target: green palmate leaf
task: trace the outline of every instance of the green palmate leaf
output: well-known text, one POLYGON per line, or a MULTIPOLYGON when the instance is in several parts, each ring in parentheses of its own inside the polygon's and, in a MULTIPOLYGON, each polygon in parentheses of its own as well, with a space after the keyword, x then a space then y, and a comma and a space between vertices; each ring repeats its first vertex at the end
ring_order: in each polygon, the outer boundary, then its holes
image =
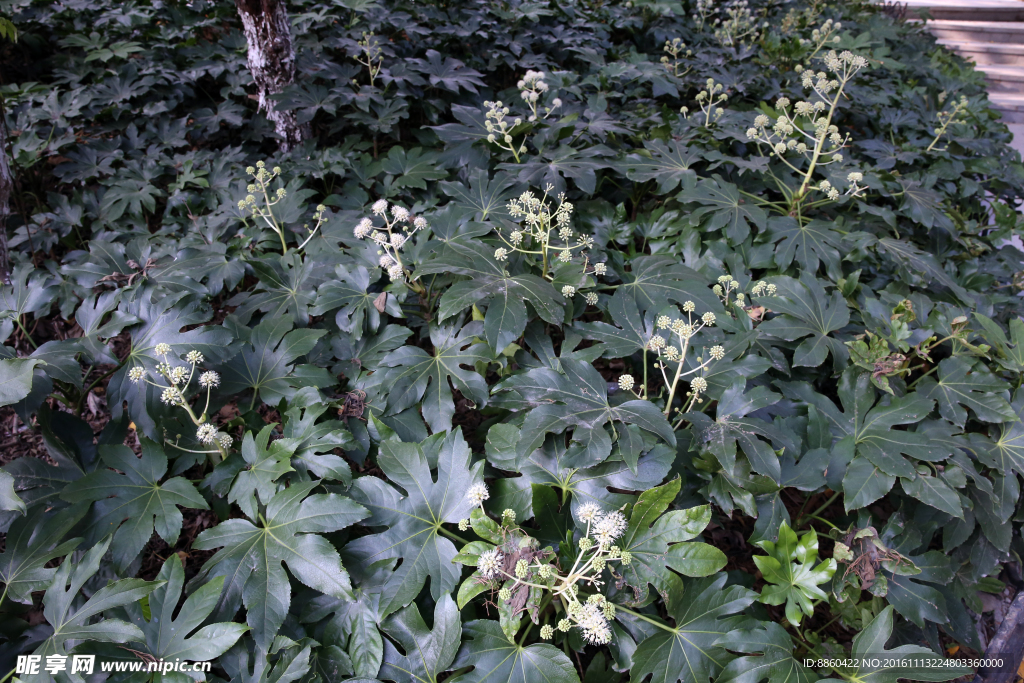
POLYGON ((579 458, 553 438, 548 438, 542 448, 536 449, 521 461, 515 454, 515 448, 503 453, 488 449, 487 456, 493 466, 512 472, 519 472, 522 476, 497 479, 492 507, 499 513, 507 508, 515 511, 519 520, 530 519, 535 503, 533 485, 551 487, 561 492, 564 500, 571 500, 573 510, 587 502, 593 502, 604 508, 620 506, 634 501, 632 496, 612 492, 609 488, 624 491, 646 490, 664 480, 675 457, 675 450, 660 444, 640 457, 634 470, 624 461, 613 457, 596 466, 581 468, 570 464, 579 458))
POLYGON ((337 383, 336 378, 324 369, 311 365, 296 365, 295 360, 310 352, 326 331, 302 328, 292 330, 292 320, 281 316, 268 316, 253 329, 248 343, 244 345, 241 352, 223 367, 223 383, 221 391, 226 394, 233 394, 253 390, 252 406, 258 399, 275 406, 283 399, 291 399, 300 387, 326 387, 337 383))
POLYGON ((388 408, 386 415, 395 415, 422 402, 423 417, 433 432, 438 433, 451 429, 455 408, 449 383, 449 379, 460 392, 479 406, 486 405, 488 398, 487 384, 478 372, 461 367, 491 360, 493 356, 477 338, 482 331, 481 323, 471 323, 460 330, 457 325, 430 327, 430 338, 435 351, 429 353, 416 346, 402 346, 382 359, 380 364, 391 369, 386 372, 385 383, 390 388, 387 396, 388 408))
POLYGON ((642 182, 654 180, 658 183, 658 194, 667 194, 682 184, 684 188, 691 188, 696 181, 696 172, 690 167, 696 162, 702 160, 704 154, 701 150, 687 147, 679 141, 644 140, 644 146, 648 154, 630 154, 619 166, 625 168, 626 176, 631 180, 642 182))
POLYGON ((445 593, 435 605, 432 630, 427 627, 416 606, 411 605, 389 617, 382 625, 385 632, 402 646, 406 654, 402 655, 389 641, 385 641, 385 651, 381 677, 398 681, 414 681, 418 683, 436 683, 439 676, 449 669, 460 646, 462 627, 458 609, 450 596, 445 593))
POLYGON ((438 319, 443 322, 475 304, 486 300, 488 308, 484 318, 484 334, 494 351, 499 352, 523 334, 528 316, 524 300, 530 301, 540 316, 549 323, 562 324, 564 313, 561 304, 564 300, 551 284, 537 276, 526 274, 513 277, 505 270, 504 265, 493 257, 493 249, 479 242, 452 242, 442 254, 418 267, 416 273, 425 275, 447 273, 469 276, 470 280, 455 283, 442 295, 438 311, 438 319))
POLYGON ((904 572, 896 573, 889 571, 884 572, 888 588, 886 599, 900 614, 914 622, 920 628, 925 628, 925 622, 948 623, 950 611, 943 593, 936 589, 934 584, 945 585, 953 580, 954 574, 950 567, 950 558, 939 551, 930 551, 919 556, 911 556, 906 559, 920 571, 912 575, 904 572))
POLYGON ((549 368, 536 368, 506 380, 496 388, 495 392, 508 392, 494 403, 515 411, 530 409, 523 424, 517 453, 521 458, 542 444, 548 433, 561 433, 572 426, 576 467, 598 464, 611 453, 611 436, 604 426, 610 423, 620 423, 612 429, 624 429, 623 423, 634 424, 674 445, 675 435, 668 422, 659 410, 648 401, 635 399, 614 406, 609 402, 607 383, 592 365, 584 361, 561 360, 563 374, 549 368))
POLYGON ((981 364, 974 365, 960 357, 950 357, 940 362, 937 381, 932 377, 926 377, 919 384, 918 392, 923 398, 937 399, 939 414, 963 429, 967 418, 967 407, 981 421, 997 423, 1008 422, 1015 419, 1015 413, 1004 396, 1009 394, 1010 385, 994 376, 981 364))
POLYGON ((233 354, 232 335, 228 330, 217 326, 199 326, 210 318, 213 311, 194 300, 186 299, 183 295, 159 296, 152 292, 142 292, 129 307, 129 313, 141 320, 141 326, 132 330, 131 350, 122 367, 111 376, 107 389, 108 404, 113 418, 118 420, 123 412, 123 403, 127 401, 129 414, 140 431, 153 440, 163 440, 152 415, 158 411, 160 390, 145 382, 134 383, 129 380, 128 373, 132 368, 143 367, 151 378, 157 376, 156 367, 164 359, 155 355, 155 347, 162 342, 170 345, 173 353, 167 358, 172 361, 193 350, 201 352, 209 364, 216 364, 233 354))
POLYGON ((409 187, 426 189, 426 181, 446 178, 448 173, 438 168, 437 155, 418 147, 412 148, 407 152, 400 145, 396 145, 389 150, 388 156, 382 161, 382 167, 385 172, 395 177, 394 185, 400 188, 409 187))
POLYGON ((717 409, 718 415, 715 421, 697 411, 691 414, 694 438, 693 443, 700 451, 711 452, 725 471, 732 471, 737 462, 737 447, 741 448, 751 470, 767 477, 779 484, 782 480, 782 470, 777 450, 788 449, 791 453, 795 448, 795 444, 785 433, 766 421, 746 416, 756 410, 776 403, 781 397, 764 387, 756 387, 744 395, 746 381, 740 378, 724 391, 717 409))
POLYGON ((951 455, 951 445, 926 434, 894 429, 898 425, 912 424, 923 420, 932 410, 934 402, 911 393, 908 397, 884 400, 875 406, 875 393, 868 374, 851 367, 841 376, 838 393, 844 408, 843 413, 828 399, 812 391, 808 385, 799 383, 778 383, 787 397, 796 398, 811 404, 828 420, 831 432, 841 440, 833 447, 834 455, 849 463, 843 481, 846 509, 850 510, 866 506, 889 491, 897 476, 912 480, 918 476, 914 460, 939 461, 951 455))
POLYGON ((573 328, 580 331, 584 338, 600 342, 603 356, 607 358, 616 358, 629 357, 635 352, 644 350, 648 342, 655 332, 653 311, 649 310, 646 316, 642 316, 633 297, 624 289, 619 289, 609 302, 609 310, 614 326, 603 322, 583 323, 575 323, 573 328))
POLYGON ((323 595, 319 595, 309 602, 303 612, 302 619, 304 623, 326 623, 322 640, 343 650, 348 655, 352 670, 356 676, 376 677, 383 662, 384 652, 383 639, 377 625, 381 619, 378 608, 379 593, 365 590, 357 586, 353 591, 354 600, 345 600, 323 595))
POLYGON ((456 206, 463 215, 470 215, 481 221, 501 219, 511 219, 506 207, 507 203, 516 193, 514 187, 516 180, 504 174, 496 174, 494 178, 490 179, 485 169, 472 169, 468 176, 468 186, 462 183, 442 181, 439 184, 443 192, 454 199, 456 206))
POLYGON ((1003 424, 999 430, 999 437, 995 440, 976 434, 969 434, 971 447, 987 465, 997 468, 1003 476, 1009 476, 1012 471, 1024 475, 1024 391, 1017 389, 1011 406, 1015 418, 1003 424))
POLYGON ((436 600, 456 587, 460 577, 460 566, 452 561, 457 554, 454 544, 440 534, 444 523, 456 523, 467 516, 474 505, 464 497, 470 486, 482 479, 482 462, 471 466, 471 453, 460 428, 443 436, 435 435, 422 444, 410 444, 389 440, 381 443, 378 464, 390 481, 404 489, 406 495, 376 477, 360 477, 353 483, 352 496, 371 511, 367 525, 388 528, 382 532, 355 539, 344 546, 349 565, 361 580, 368 581, 373 567, 384 565, 393 568, 399 558, 402 563, 393 571, 385 573, 381 586, 380 610, 382 615, 390 614, 410 603, 419 593, 429 577, 431 593, 436 600), (430 472, 437 467, 436 479, 430 472))
POLYGON ((699 313, 708 312, 720 313, 721 303, 708 287, 706 278, 695 271, 679 263, 677 259, 667 256, 639 256, 630 262, 630 272, 621 274, 624 283, 619 288, 632 295, 641 312, 661 308, 668 302, 682 304, 687 301, 693 301, 699 313))
POLYGON ((547 683, 579 683, 579 678, 573 664, 563 652, 549 644, 535 644, 525 647, 509 641, 496 621, 479 620, 466 623, 463 628, 466 639, 452 668, 474 667, 471 671, 459 677, 460 683, 534 683, 541 680, 547 683))
POLYGON ((847 347, 830 334, 848 325, 850 319, 848 307, 840 291, 834 291, 831 297, 826 297, 824 288, 811 272, 803 272, 798 281, 788 277, 780 277, 772 279, 778 288, 778 296, 758 298, 756 303, 780 314, 758 326, 760 331, 788 341, 803 340, 794 351, 793 366, 817 367, 823 363, 831 350, 835 367, 842 368, 849 356, 847 347))
POLYGON ((148 596, 150 615, 147 619, 139 603, 125 605, 125 610, 130 621, 144 633, 142 651, 159 660, 209 661, 218 658, 232 646, 249 629, 245 625, 231 622, 213 623, 200 627, 217 606, 224 580, 222 576, 206 583, 190 594, 178 609, 185 581, 185 573, 178 555, 173 553, 164 564, 156 579, 162 586, 148 596))
POLYGON ((316 388, 308 387, 299 390, 289 402, 289 410, 285 413, 286 421, 283 437, 277 441, 292 452, 292 466, 307 471, 323 479, 333 479, 347 484, 351 483, 351 470, 344 458, 333 453, 334 449, 351 449, 356 447, 356 441, 343 422, 336 420, 315 421, 329 409, 328 403, 316 388))
POLYGON ((791 637, 779 623, 763 622, 758 628, 751 630, 739 630, 728 633, 717 641, 716 645, 732 651, 759 655, 740 657, 728 663, 716 680, 717 683, 759 683, 766 680, 770 683, 814 683, 820 678, 793 657, 794 647, 791 637))
POLYGON ((942 209, 941 203, 942 197, 938 192, 923 187, 920 181, 899 179, 899 182, 903 189, 903 201, 899 211, 927 228, 940 227, 953 235, 956 231, 952 219, 942 209))
POLYGON ((280 439, 270 442, 270 437, 274 431, 276 425, 266 425, 254 439, 252 432, 247 432, 243 438, 241 446, 241 456, 244 461, 244 469, 238 472, 228 493, 229 502, 237 504, 242 511, 252 519, 256 519, 260 513, 259 504, 270 500, 277 491, 276 479, 293 469, 290 464, 293 451, 289 444, 280 439))
POLYGON ((727 238, 736 244, 749 237, 751 224, 759 231, 766 229, 768 217, 763 209, 741 197, 739 188, 715 175, 715 179, 701 178, 693 188, 684 188, 677 196, 678 201, 686 203, 696 203, 702 205, 691 214, 691 223, 695 224, 705 216, 710 216, 705 226, 708 230, 723 230, 727 238))
POLYGON ((96 516, 89 532, 94 538, 112 534, 111 552, 117 572, 123 572, 152 537, 154 530, 172 547, 177 543, 183 519, 177 506, 195 509, 208 509, 208 504, 189 480, 175 476, 161 483, 167 471, 168 461, 163 449, 157 444, 143 438, 141 459, 127 446, 101 446, 100 451, 103 462, 109 469, 98 469, 66 487, 61 494, 62 499, 74 503, 93 502, 96 516))
POLYGON ((39 359, 17 358, 0 360, 0 407, 14 404, 26 397, 32 390, 34 368, 38 365, 46 363, 39 359))
POLYGON ((992 345, 997 356, 997 360, 1003 368, 1015 372, 1024 372, 1024 322, 1018 318, 1011 319, 1008 324, 1010 335, 1009 340, 999 325, 992 319, 975 312, 975 316, 981 323, 985 331, 985 339, 992 345))
POLYGON ((595 193, 597 182, 597 171, 610 165, 606 158, 613 155, 612 150, 602 145, 592 146, 582 150, 578 150, 568 145, 561 145, 555 149, 543 151, 540 155, 531 157, 520 164, 499 164, 498 169, 518 174, 518 181, 537 187, 553 186, 551 194, 556 195, 566 190, 567 180, 571 179, 580 190, 588 194, 595 193))
POLYGON ((938 283, 950 289, 959 300, 966 303, 972 301, 970 294, 954 280, 933 255, 916 247, 908 241, 891 238, 882 238, 877 241, 877 248, 898 266, 900 273, 912 282, 938 283))
POLYGON ((813 612, 815 600, 828 600, 827 594, 817 586, 829 581, 836 570, 836 560, 831 558, 814 566, 818 552, 817 532, 811 530, 798 539, 796 532, 785 521, 780 525, 777 543, 765 539, 755 544, 766 552, 768 556, 754 556, 754 561, 768 585, 762 588, 759 602, 777 606, 784 603, 787 620, 794 626, 799 626, 803 615, 810 616, 813 612))
POLYGON ((971 670, 965 667, 946 666, 941 656, 926 648, 914 645, 904 645, 891 649, 884 647, 892 634, 893 624, 893 606, 887 606, 853 638, 851 661, 859 662, 859 666, 835 669, 844 679, 861 683, 895 683, 899 679, 908 679, 922 681, 946 681, 970 674, 971 670), (907 659, 921 661, 922 665, 911 668, 898 665, 907 659))
POLYGON ((308 482, 295 484, 270 498, 258 526, 246 519, 231 519, 203 532, 192 545, 195 550, 220 549, 205 565, 194 581, 198 584, 220 576, 225 577, 225 583, 216 614, 217 618, 231 618, 242 602, 247 610, 247 621, 260 648, 267 649, 283 622, 291 601, 290 583, 282 565, 286 564, 293 577, 313 589, 325 594, 343 598, 351 598, 351 585, 338 553, 330 543, 320 535, 350 526, 368 514, 363 507, 339 494, 306 495, 318 484, 308 482))
POLYGON ((615 543, 632 554, 631 563, 618 568, 627 584, 633 589, 635 603, 642 604, 647 600, 649 583, 662 595, 677 594, 683 591, 682 579, 674 572, 691 577, 702 577, 714 574, 725 566, 727 559, 721 550, 702 542, 689 542, 705 529, 711 518, 711 508, 707 505, 681 510, 665 512, 679 493, 681 481, 678 477, 668 484, 643 492, 633 506, 625 534, 615 543))
POLYGON ((776 264, 785 270, 795 259, 804 272, 816 273, 820 263, 824 263, 830 277, 837 278, 841 275, 840 262, 841 234, 833 229, 831 222, 822 220, 812 220, 804 224, 792 217, 773 218, 769 222, 769 239, 777 244, 774 254, 776 264))
MULTIPOLYGON (((43 597, 43 615, 53 631, 34 651, 44 659, 52 655, 68 655, 68 642, 92 641, 122 643, 130 641, 143 642, 145 636, 136 625, 117 619, 106 619, 90 624, 90 620, 106 611, 136 602, 163 585, 163 581, 147 581, 140 579, 125 579, 111 583, 94 592, 83 605, 76 600, 85 582, 99 571, 100 563, 110 544, 109 538, 91 548, 79 562, 72 562, 72 556, 67 556, 54 574, 52 582, 43 597)), ((35 675, 22 676, 21 680, 39 683, 51 680, 46 672, 35 675)))
POLYGON ((15 511, 23 514, 27 514, 27 508, 24 501, 18 496, 15 490, 15 480, 13 476, 7 472, 0 470, 0 511, 15 511))
POLYGON ((227 304, 239 307, 234 312, 245 322, 257 311, 265 313, 268 319, 289 318, 296 325, 307 325, 309 318, 308 308, 314 301, 316 287, 323 279, 323 268, 317 268, 311 260, 303 261, 294 253, 282 256, 268 256, 250 263, 259 280, 258 285, 250 292, 242 292, 229 300, 227 304))
POLYGON ((361 338, 365 329, 371 332, 376 331, 380 324, 380 313, 386 311, 391 316, 402 317, 401 310, 393 294, 384 294, 385 299, 382 312, 377 306, 377 301, 382 293, 369 291, 370 283, 369 271, 363 266, 348 268, 340 264, 335 268, 335 277, 320 285, 315 302, 309 309, 310 315, 322 315, 336 310, 335 322, 340 330, 350 333, 353 339, 361 338))
POLYGON ((68 554, 78 546, 82 539, 76 538, 61 541, 86 513, 87 506, 80 505, 60 510, 48 510, 41 506, 33 508, 29 515, 15 519, 7 530, 5 551, 0 555, 0 579, 8 598, 16 602, 31 604, 31 593, 48 586, 57 570, 45 567, 51 560, 68 554))
POLYGON ((668 597, 667 606, 668 612, 676 626, 668 631, 659 630, 641 642, 634 653, 630 676, 631 683, 703 683, 715 677, 734 657, 725 649, 716 645, 720 638, 735 630, 750 627, 751 620, 739 614, 755 600, 756 594, 740 586, 727 586, 725 573, 714 577, 684 581, 685 593, 673 593, 668 597))

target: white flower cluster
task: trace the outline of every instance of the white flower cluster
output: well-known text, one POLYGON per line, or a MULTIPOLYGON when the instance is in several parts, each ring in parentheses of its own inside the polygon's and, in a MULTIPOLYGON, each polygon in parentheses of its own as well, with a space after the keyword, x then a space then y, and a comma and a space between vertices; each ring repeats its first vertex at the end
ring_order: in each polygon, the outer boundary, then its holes
MULTIPOLYGON (((969 107, 969 102, 966 96, 961 96, 951 110, 938 112, 937 116, 940 125, 932 131, 936 136, 926 150, 928 152, 932 151, 941 138, 945 135, 950 125, 967 123, 967 119, 964 115, 967 111, 969 107)), ((947 95, 944 91, 940 93, 938 98, 940 105, 944 103, 947 95)), ((944 148, 938 151, 944 151, 944 148)))
POLYGON ((372 206, 370 211, 384 223, 379 228, 375 224, 373 218, 367 217, 362 218, 353 231, 355 237, 359 239, 371 239, 378 247, 377 253, 379 265, 393 281, 404 280, 405 272, 400 253, 401 249, 416 232, 429 227, 426 219, 420 216, 414 218, 407 209, 396 204, 389 206, 387 200, 379 199, 372 206))
POLYGON ((189 350, 185 356, 186 365, 174 365, 169 358, 173 350, 169 344, 161 342, 154 346, 154 353, 161 359, 156 366, 156 374, 164 380, 165 384, 147 379, 147 370, 142 366, 134 366, 128 372, 128 379, 135 384, 145 383, 153 386, 160 390, 160 399, 165 405, 181 407, 186 410, 193 422, 197 427, 196 439, 203 444, 217 444, 220 450, 225 450, 231 446, 233 440, 230 435, 218 432, 215 426, 206 422, 206 413, 209 407, 211 390, 220 384, 220 375, 214 371, 207 371, 200 373, 198 381, 199 385, 207 390, 206 404, 200 416, 196 415, 191 405, 187 400, 186 393, 199 365, 205 362, 203 354, 197 350, 189 350))
POLYGON ((662 56, 660 61, 669 74, 677 78, 684 76, 692 70, 692 66, 685 66, 684 58, 690 58, 693 53, 692 49, 687 49, 686 45, 680 38, 676 37, 671 40, 666 40, 663 50, 666 54, 662 56))
POLYGON ((725 354, 723 347, 716 345, 711 348, 708 361, 697 356, 697 366, 687 371, 683 370, 692 338, 706 327, 714 326, 716 319, 715 313, 707 312, 698 317, 695 314, 695 304, 691 301, 685 301, 682 307, 685 317, 673 318, 667 315, 661 315, 655 320, 659 330, 664 330, 668 340, 660 333, 652 336, 647 345, 648 349, 656 352, 659 358, 655 365, 660 371, 669 393, 664 412, 667 416, 671 413, 672 402, 681 379, 692 375, 701 374, 690 379, 690 390, 687 394, 690 398, 690 405, 678 411, 686 413, 691 405, 704 401, 698 396, 707 389, 707 382, 703 375, 705 370, 714 361, 721 360, 725 354), (673 374, 666 361, 675 362, 676 366, 673 374))
MULTIPOLYGON (((629 523, 620 510, 604 511, 596 502, 587 502, 577 510, 576 517, 587 526, 578 541, 580 551, 570 569, 563 573, 556 563, 551 563, 551 551, 537 551, 539 544, 514 526, 514 513, 510 510, 502 515, 502 537, 506 539, 503 544, 480 553, 477 559, 477 580, 488 583, 499 601, 508 602, 524 587, 549 592, 553 600, 565 606, 566 614, 557 624, 558 631, 567 632, 576 626, 586 641, 592 644, 607 644, 613 636, 609 621, 615 617, 616 607, 598 592, 581 600, 580 588, 599 589, 604 583, 601 577, 612 561, 628 566, 632 560, 631 553, 613 544, 626 533, 629 523)), ((468 495, 475 502, 487 490, 476 484, 468 495)), ((541 637, 548 640, 554 636, 555 628, 546 624, 541 630, 541 637)))
POLYGON ((517 84, 522 100, 531 108, 531 114, 528 118, 530 122, 544 119, 554 110, 562 106, 561 100, 557 97, 551 100, 550 106, 544 106, 541 114, 540 106, 545 95, 549 90, 549 86, 545 80, 546 74, 540 71, 528 70, 524 76, 517 84))
POLYGON ((485 127, 488 134, 487 141, 512 153, 518 164, 521 154, 525 154, 527 150, 524 137, 523 143, 518 145, 514 143, 512 131, 522 123, 522 119, 517 117, 512 121, 511 125, 505 120, 510 110, 500 101, 485 101, 484 104, 487 110, 485 114, 485 127))
POLYGON ((714 0, 697 0, 694 13, 692 17, 694 21, 698 23, 697 30, 698 32, 702 31, 703 27, 707 20, 714 12, 714 0))
MULTIPOLYGON (((255 180, 248 184, 246 197, 238 202, 238 210, 249 211, 254 221, 277 234, 280 240, 283 254, 288 251, 287 241, 284 228, 274 214, 273 207, 287 196, 287 190, 282 186, 271 192, 271 184, 282 172, 281 168, 276 166, 268 170, 264 161, 258 161, 256 167, 248 166, 245 172, 255 180)), ((318 205, 314 214, 315 226, 311 229, 308 224, 303 225, 308 233, 307 237, 297 248, 302 249, 318 231, 326 217, 326 206, 318 205)))
MULTIPOLYGON (((715 82, 713 78, 708 78, 705 84, 705 88, 700 91, 696 97, 696 100, 705 118, 704 126, 709 126, 713 120, 717 122, 724 112, 721 105, 728 100, 728 95, 723 92, 723 85, 715 82)), ((689 111, 688 107, 682 107, 680 111, 684 116, 688 117, 689 111)))
POLYGON ((728 47, 745 46, 754 42, 758 39, 761 29, 768 27, 768 21, 758 21, 749 6, 747 0, 735 0, 724 7, 725 19, 715 19, 713 23, 715 28, 714 32, 716 37, 722 45, 728 47))
POLYGON ((808 58, 813 58, 825 45, 839 43, 841 39, 836 33, 842 28, 842 24, 831 19, 827 19, 820 28, 813 28, 810 39, 799 39, 802 46, 814 48, 808 58))
MULTIPOLYGON (((822 58, 828 71, 814 72, 810 69, 797 68, 804 87, 813 91, 815 101, 799 101, 794 104, 786 97, 779 98, 774 106, 779 115, 774 121, 766 114, 758 114, 754 119, 754 125, 746 131, 748 139, 767 146, 771 154, 783 162, 804 179, 797 196, 801 198, 810 185, 811 176, 816 168, 842 162, 844 157, 841 151, 849 141, 849 135, 843 136, 832 122, 832 117, 846 85, 859 71, 867 66, 867 60, 848 51, 837 54, 833 49, 822 58), (801 156, 808 162, 807 170, 801 170, 786 157, 791 151, 801 156)), ((828 181, 823 181, 816 186, 831 200, 838 199, 840 195, 857 196, 865 189, 852 180, 843 194, 828 181)), ((850 174, 849 178, 864 178, 860 173, 850 174)))
POLYGON ((373 87, 375 79, 379 74, 382 68, 383 61, 382 52, 379 41, 373 33, 369 33, 363 32, 361 40, 357 41, 357 45, 360 51, 355 60, 368 68, 370 84, 373 87))
MULTIPOLYGON (((547 197, 553 188, 549 185, 541 198, 528 191, 508 202, 507 209, 510 215, 519 222, 519 226, 506 235, 498 227, 498 234, 506 246, 496 249, 494 256, 497 261, 504 261, 514 252, 542 255, 542 267, 545 277, 550 279, 549 274, 554 260, 565 264, 584 254, 584 250, 593 246, 593 236, 576 233, 570 225, 574 206, 565 199, 564 192, 557 196, 558 205, 553 208, 547 197)), ((571 298, 578 293, 583 294, 588 305, 597 304, 597 293, 580 293, 574 285, 563 285, 561 292, 564 297, 571 298)), ((595 263, 592 272, 596 275, 604 275, 607 269, 605 263, 595 263)), ((587 267, 585 258, 584 272, 587 267)))

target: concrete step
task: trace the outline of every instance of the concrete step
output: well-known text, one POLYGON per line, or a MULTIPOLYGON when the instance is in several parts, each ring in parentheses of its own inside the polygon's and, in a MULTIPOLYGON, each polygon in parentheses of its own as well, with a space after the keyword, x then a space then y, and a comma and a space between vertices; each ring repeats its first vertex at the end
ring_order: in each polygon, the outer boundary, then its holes
POLYGON ((1009 93, 1024 92, 1024 66, 988 65, 982 65, 977 67, 979 71, 983 72, 991 93, 1009 93))
POLYGON ((979 65, 1024 65, 1024 44, 986 43, 967 41, 957 41, 941 39, 936 42, 953 50, 965 58, 973 61, 979 65))
POLYGON ((899 4, 906 5, 906 18, 914 18, 919 10, 927 10, 934 19, 945 20, 952 20, 1008 22, 1024 21, 1024 3, 1019 0, 905 0, 899 4))
POLYGON ((1001 43, 1024 43, 1024 22, 978 21, 948 20, 933 20, 926 23, 926 29, 940 39, 962 42, 1001 43))
POLYGON ((990 93, 989 98, 992 103, 994 108, 999 111, 1004 122, 1010 124, 1020 124, 1024 123, 1024 95, 1016 93, 990 93))

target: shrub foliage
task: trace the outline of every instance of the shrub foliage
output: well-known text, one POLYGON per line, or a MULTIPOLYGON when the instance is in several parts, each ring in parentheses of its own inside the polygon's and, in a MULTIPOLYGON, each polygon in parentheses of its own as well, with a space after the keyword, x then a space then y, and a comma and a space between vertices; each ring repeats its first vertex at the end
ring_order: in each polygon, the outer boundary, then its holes
MULTIPOLYGON (((2 45, 3 97, 16 184, 8 227, 12 273, 0 296, 0 398, 9 425, 23 424, 42 438, 0 470, 0 522, 7 535, 0 561, 0 674, 20 655, 96 654, 102 661, 211 660, 210 680, 748 683, 911 676, 865 665, 805 667, 805 659, 894 655, 935 661, 950 643, 979 654, 980 592, 1000 592, 1002 563, 1021 557, 1019 475, 1024 473, 1024 325, 1020 322, 1021 252, 1014 247, 1024 171, 975 71, 912 25, 858 2, 633 0, 626 2, 295 0, 289 6, 297 55, 295 81, 272 99, 311 135, 284 153, 253 92, 240 22, 231 3, 12 0, 3 10, 15 27, 2 45)), ((922 681, 956 678, 963 667, 919 671, 922 681)), ((119 673, 113 678, 140 682, 160 675, 119 673)))

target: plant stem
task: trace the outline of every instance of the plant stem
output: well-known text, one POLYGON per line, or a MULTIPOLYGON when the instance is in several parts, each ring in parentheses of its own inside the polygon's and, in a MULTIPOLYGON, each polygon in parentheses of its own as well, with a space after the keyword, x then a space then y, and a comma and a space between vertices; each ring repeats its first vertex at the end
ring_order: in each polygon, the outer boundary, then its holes
POLYGON ((24 337, 31 345, 34 349, 38 349, 38 346, 31 337, 26 329, 22 323, 21 316, 16 316, 15 320, 19 328, 22 332, 24 337))
POLYGON ((614 602, 616 610, 620 610, 655 626, 670 633, 677 633, 677 629, 669 627, 668 626, 637 612, 630 610, 614 602))
MULTIPOLYGON (((815 519, 821 519, 817 516, 828 507, 840 496, 840 492, 836 491, 825 503, 811 513, 806 514, 806 516, 815 519)), ((802 512, 798 518, 798 521, 805 516, 802 512)))
POLYGON ((468 544, 469 542, 463 539, 451 532, 446 529, 442 526, 438 526, 437 529, 439 533, 448 537, 453 540, 457 541, 463 544, 468 544))

